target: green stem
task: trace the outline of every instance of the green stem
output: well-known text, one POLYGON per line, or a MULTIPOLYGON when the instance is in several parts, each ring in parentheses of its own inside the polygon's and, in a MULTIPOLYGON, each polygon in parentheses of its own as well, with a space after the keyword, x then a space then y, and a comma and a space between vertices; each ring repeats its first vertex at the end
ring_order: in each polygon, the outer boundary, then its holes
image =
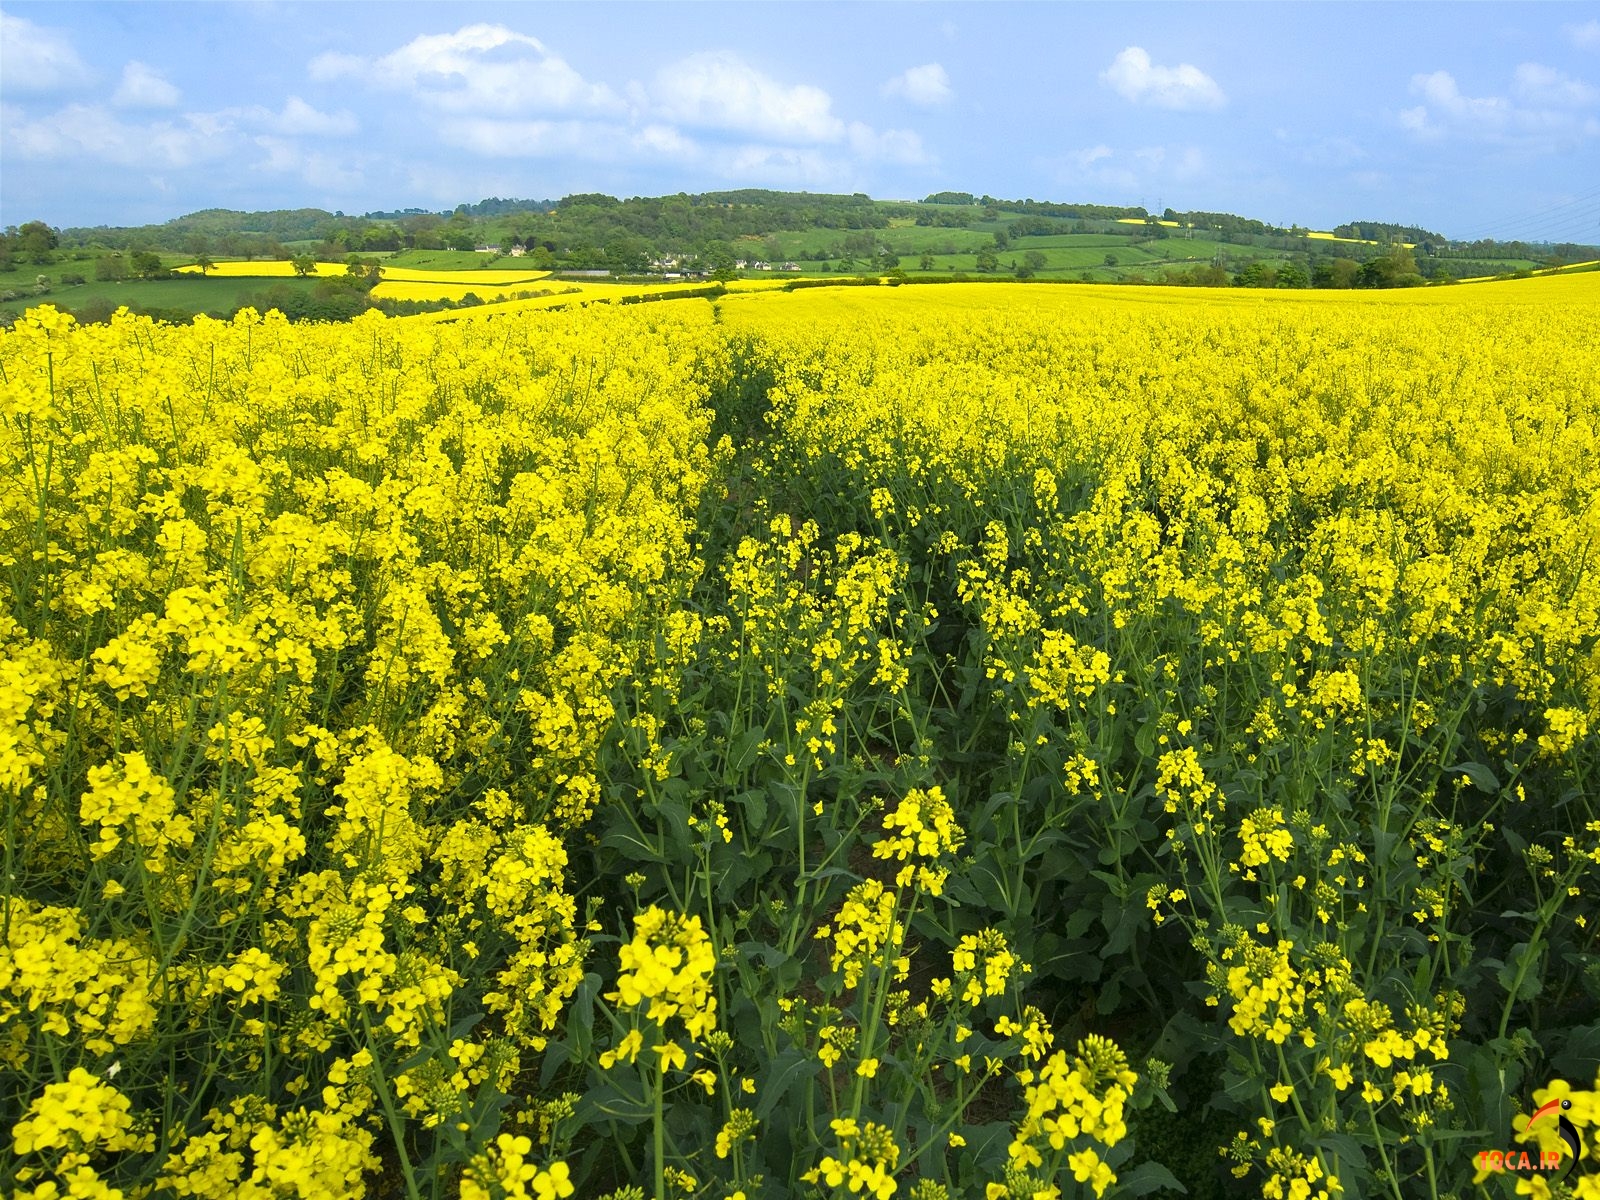
POLYGON ((666 1200, 665 1179, 664 1116, 663 1118, 665 1064, 663 1060, 656 1071, 655 1080, 653 1115, 653 1136, 655 1191, 656 1200, 666 1200))
POLYGON ((1374 1143, 1377 1149, 1389 1182, 1389 1188, 1396 1200, 1405 1200, 1399 1189, 1398 1179, 1395 1174, 1385 1147, 1383 1136, 1377 1121, 1375 1111, 1371 1103, 1367 1101, 1366 1106, 1374 1136, 1374 1143))
POLYGON ((421 1200, 419 1188, 405 1148, 404 1127, 396 1108, 388 1081, 382 1068, 380 1055, 374 1051, 374 1041, 367 1013, 363 1007, 360 1014, 368 1052, 372 1056, 373 1074, 378 1087, 379 1096, 394 1145, 396 1154, 404 1179, 408 1200, 421 1200))

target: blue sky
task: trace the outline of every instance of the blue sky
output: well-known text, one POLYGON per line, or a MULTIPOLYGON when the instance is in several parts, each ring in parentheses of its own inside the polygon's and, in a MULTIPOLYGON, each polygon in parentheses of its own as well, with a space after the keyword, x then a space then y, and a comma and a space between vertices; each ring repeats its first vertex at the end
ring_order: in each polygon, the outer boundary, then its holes
POLYGON ((1600 4, 853 4, 11 3, 0 3, 0 225, 41 218, 59 226, 157 222, 201 208, 441 209, 491 196, 553 198, 581 190, 640 196, 754 186, 915 198, 946 188, 1011 197, 1217 210, 1322 229, 1353 218, 1413 222, 1454 237, 1515 236, 1600 242, 1600 4))

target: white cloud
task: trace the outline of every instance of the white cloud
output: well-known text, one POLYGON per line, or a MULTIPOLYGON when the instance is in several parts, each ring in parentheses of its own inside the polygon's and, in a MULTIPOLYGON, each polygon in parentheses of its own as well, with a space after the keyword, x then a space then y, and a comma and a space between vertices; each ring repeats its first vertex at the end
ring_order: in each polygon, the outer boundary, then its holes
POLYGON ((139 61, 130 61, 124 68, 119 85, 111 100, 115 107, 134 109, 159 109, 176 107, 180 100, 180 92, 159 70, 139 61))
POLYGON ((1451 120, 1484 128, 1503 128, 1508 121, 1511 109, 1507 101, 1499 97, 1469 97, 1462 93, 1454 77, 1446 71, 1441 70, 1413 77, 1411 90, 1425 99, 1426 103, 1404 115, 1410 127, 1421 129, 1435 113, 1451 120))
POLYGON ((835 142, 846 134, 846 124, 831 112, 832 98, 822 89, 806 84, 784 85, 729 52, 697 53, 661 71, 651 95, 661 117, 693 126, 749 134, 782 142, 819 143, 835 142))
POLYGON ((1513 84, 1514 90, 1519 97, 1531 103, 1562 107, 1569 106, 1579 107, 1593 104, 1600 99, 1600 91, 1590 85, 1567 76, 1558 70, 1535 63, 1523 63, 1516 69, 1513 84))
MULTIPOLYGON (((652 80, 619 86, 586 80, 540 40, 500 25, 475 24, 450 33, 419 36, 393 52, 371 58, 341 53, 322 54, 309 63, 309 75, 317 81, 343 80, 408 94, 420 103, 425 128, 442 143, 484 160, 544 159, 625 165, 639 161, 691 166, 712 175, 835 186, 857 182, 858 168, 867 162, 918 166, 932 161, 916 132, 902 129, 880 129, 836 115, 830 93, 809 83, 780 81, 734 53, 705 51, 664 66, 652 80)), ((907 72, 908 98, 931 99, 949 84, 937 63, 907 72)), ((297 114, 306 133, 350 132, 350 127, 323 127, 292 97, 276 131, 297 114)), ((278 161, 286 161, 287 149, 274 147, 278 161)))
POLYGON ((771 184, 808 187, 847 187, 852 185, 843 181, 851 178, 849 164, 816 149, 790 146, 749 145, 738 148, 727 158, 717 160, 717 168, 725 179, 771 184))
POLYGON ((669 158, 678 162, 699 160, 702 149, 671 127, 653 124, 634 130, 613 122, 584 120, 510 119, 466 116, 447 119, 440 129, 446 140, 487 158, 573 158, 588 161, 622 161, 644 157, 669 158))
POLYGON ((7 93, 46 93, 79 88, 92 82, 93 74, 80 58, 70 42, 57 31, 36 25, 28 20, 0 12, 0 87, 7 93))
POLYGON ((319 82, 327 82, 350 78, 358 78, 369 70, 369 61, 358 56, 336 52, 325 52, 310 60, 307 68, 310 78, 319 82))
POLYGON ((347 193, 365 182, 364 172, 357 165, 343 158, 315 151, 306 152, 298 143, 268 135, 254 139, 256 145, 266 152, 266 158, 255 165, 257 170, 269 173, 297 175, 310 187, 329 194, 347 193))
POLYGON ((88 158, 116 165, 146 169, 156 167, 180 168, 223 157, 230 148, 226 130, 193 115, 178 121, 127 123, 102 105, 71 104, 52 114, 33 119, 7 118, 8 151, 28 159, 88 158))
POLYGON ((917 105, 934 106, 948 102, 953 95, 948 76, 942 65, 936 62, 910 68, 885 82, 881 89, 885 95, 901 97, 917 105))
POLYGON ((922 144, 920 137, 913 131, 890 129, 879 132, 860 122, 851 122, 848 131, 848 144, 855 155, 865 161, 890 163, 902 165, 922 165, 931 161, 922 144))
POLYGON ((1099 78, 1129 101, 1154 107, 1175 110, 1218 109, 1225 105, 1226 99, 1219 85, 1199 68, 1186 63, 1173 68, 1155 65, 1146 51, 1137 45, 1123 49, 1099 78))
POLYGON ((1564 30, 1569 39, 1574 45, 1587 49, 1600 49, 1600 19, 1592 19, 1582 25, 1565 25, 1564 30))
POLYGON ((81 158, 124 167, 178 169, 217 161, 246 150, 252 142, 268 150, 268 162, 281 162, 289 157, 308 162, 315 156, 288 139, 305 135, 334 136, 356 132, 356 121, 349 113, 323 114, 297 97, 291 97, 280 112, 261 106, 186 113, 179 117, 148 120, 127 119, 103 104, 73 104, 34 119, 8 107, 5 116, 8 153, 34 160, 81 158))
POLYGON ((1125 193, 1168 184, 1191 182, 1204 176, 1208 166, 1203 152, 1195 146, 1149 146, 1120 151, 1103 143, 1073 151, 1053 164, 1061 183, 1071 186, 1087 185, 1108 189, 1120 189, 1125 193))
POLYGON ((1368 154, 1364 147, 1352 138, 1341 136, 1323 136, 1280 128, 1273 131, 1284 155, 1305 164, 1323 168, 1341 168, 1351 166, 1366 159, 1368 154))
POLYGON ((325 113, 315 108, 297 96, 290 96, 281 112, 273 113, 269 110, 258 108, 249 111, 252 118, 277 133, 288 136, 315 136, 336 137, 349 136, 358 131, 359 124, 354 116, 347 111, 325 113))
POLYGON ((447 34, 423 35, 375 61, 348 54, 324 53, 309 64, 311 78, 321 81, 352 77, 415 95, 418 99, 446 112, 516 115, 621 112, 620 99, 606 85, 590 83, 536 39, 494 24, 473 24, 447 34))
POLYGON ((1422 140, 1437 141, 1449 138, 1498 144, 1536 154, 1550 153, 1600 133, 1600 121, 1573 110, 1600 102, 1600 91, 1553 69, 1536 64, 1523 64, 1514 74, 1511 89, 1516 99, 1495 95, 1474 97, 1463 93, 1453 75, 1443 70, 1413 76, 1410 90, 1424 101, 1397 114, 1401 127, 1422 140))

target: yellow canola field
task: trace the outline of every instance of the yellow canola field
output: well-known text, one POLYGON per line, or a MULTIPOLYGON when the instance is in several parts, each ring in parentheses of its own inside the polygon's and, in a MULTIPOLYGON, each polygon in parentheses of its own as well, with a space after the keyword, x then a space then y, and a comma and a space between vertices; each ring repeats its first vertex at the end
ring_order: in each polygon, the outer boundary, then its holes
MULTIPOLYGON (((672 296, 687 292, 703 291, 708 285, 703 282, 687 282, 651 284, 618 284, 588 281, 579 282, 551 279, 532 285, 531 290, 549 290, 549 295, 507 300, 464 309, 414 314, 400 319, 423 323, 451 322, 596 303, 615 303, 640 297, 672 296)), ((382 297, 385 284, 380 284, 375 293, 382 297)), ((515 287, 502 294, 513 294, 524 289, 515 287)))
MULTIPOLYGON (((1305 236, 1311 239, 1354 244, 1377 245, 1378 242, 1368 239, 1357 239, 1340 237, 1330 232, 1308 232, 1305 236)), ((1147 224, 1146 220, 1135 218, 1119 218, 1116 222, 1133 225, 1140 225, 1147 224)), ((1157 223, 1163 226, 1174 228, 1180 227, 1178 222, 1167 221, 1163 220, 1157 223)), ((1408 247, 1412 247, 1414 243, 1404 243, 1408 247)))
MULTIPOLYGON (((384 265, 381 286, 392 284, 438 284, 443 289, 459 287, 484 294, 485 290, 506 289, 515 284, 533 284, 548 277, 550 272, 530 270, 501 270, 439 271, 413 268, 391 267, 384 265)), ((245 262, 223 262, 212 267, 208 274, 226 277, 288 278, 297 275, 288 261, 265 260, 245 262)), ((338 277, 347 274, 347 264, 335 262, 318 262, 312 278, 338 277)), ((183 273, 200 273, 198 266, 186 265, 174 269, 183 273)), ((440 298, 442 291, 424 296, 408 296, 396 298, 440 298)))
POLYGON ((506 285, 543 280, 552 274, 548 271, 487 269, 464 271, 441 271, 413 268, 383 266, 383 282, 435 282, 449 284, 470 284, 478 282, 491 285, 506 285))
POLYGON ((726 290, 733 293, 781 290, 787 283, 804 277, 786 273, 782 275, 769 278, 746 278, 730 280, 725 285, 726 290))
POLYGON ((498 283, 492 280, 476 280, 456 281, 460 273, 453 274, 447 282, 443 276, 412 281, 391 277, 387 274, 372 290, 371 295, 378 299, 411 300, 450 300, 458 302, 469 294, 487 302, 529 291, 559 291, 570 285, 548 279, 544 276, 526 277, 498 283))
POLYGON ((1537 1145, 1504 1125, 1501 1071, 1536 1105, 1568 1097, 1589 1173, 1600 1169, 1600 1082, 1575 1050, 1563 1080, 1540 1046, 1581 1047, 1593 1022, 1600 852, 1600 273, 1379 293, 980 284, 767 290, 684 304, 589 304, 624 287, 412 318, 294 326, 275 314, 171 326, 124 314, 86 329, 46 306, 0 334, 0 1138, 14 1195, 239 1197, 711 1195, 1136 1197, 1175 1172, 1209 1187, 1221 1152, 1240 1196, 1469 1195, 1475 1146, 1537 1145), (1177 1138, 1162 1102, 1170 1083, 1197 1114, 1177 1138))
MULTIPOLYGON (((1588 260, 1559 267, 1537 269, 1530 272, 1530 276, 1536 278, 1557 275, 1590 273, 1600 268, 1600 260, 1588 260)), ((1481 276, 1462 279, 1460 283, 1478 283, 1490 281, 1510 282, 1501 276, 1481 276)))
POLYGON ((1373 240, 1341 237, 1329 232, 1313 231, 1304 235, 1310 239, 1355 244, 1376 245, 1380 243, 1373 240))
MULTIPOLYGON (((288 260, 262 260, 258 261, 239 261, 218 263, 205 273, 225 277, 247 277, 280 278, 292 277, 297 274, 288 260)), ((328 262, 318 261, 316 265, 316 274, 321 276, 346 274, 346 264, 339 262, 328 262)), ((198 266, 190 264, 173 268, 179 273, 202 274, 198 266)))

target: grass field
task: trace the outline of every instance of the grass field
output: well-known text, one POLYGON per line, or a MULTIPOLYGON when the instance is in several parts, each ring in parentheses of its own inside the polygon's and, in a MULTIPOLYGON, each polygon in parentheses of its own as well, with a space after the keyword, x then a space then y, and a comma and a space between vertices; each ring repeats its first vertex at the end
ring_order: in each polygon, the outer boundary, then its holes
POLYGON ((77 309, 92 301, 105 301, 112 304, 218 315, 230 314, 251 295, 274 283, 284 283, 309 292, 315 285, 315 280, 297 280, 285 277, 267 278, 238 274, 192 279, 102 282, 95 281, 73 286, 55 286, 47 297, 28 296, 12 301, 0 301, 0 317, 16 317, 39 303, 53 303, 64 308, 77 309))
POLYGON ((390 256, 385 260, 386 264, 392 263, 397 267, 427 271, 465 271, 500 270, 516 266, 520 260, 506 256, 497 256, 469 251, 425 250, 404 250, 390 256))
POLYGON ((1324 293, 1004 284, 756 290, 666 304, 497 307, 297 326, 277 316, 178 327, 136 319, 80 329, 47 307, 0 336, 0 789, 6 804, 0 908, 0 1167, 21 1195, 431 1197, 582 1196, 1011 1197, 1390 1198, 1499 1195, 1479 1148, 1541 1147, 1513 1118, 1564 1096, 1589 1170, 1600 1166, 1600 568, 1600 271, 1449 288, 1324 293))
MULTIPOLYGON (((498 286, 532 282, 546 278, 551 273, 546 271, 507 269, 466 271, 415 265, 393 265, 396 260, 383 261, 382 277, 385 282, 421 283, 434 282, 449 286, 461 285, 498 286)), ((288 260, 222 261, 205 273, 208 278, 256 278, 279 279, 300 277, 288 260)), ((348 269, 345 263, 318 262, 309 278, 337 278, 347 274, 348 269)), ((199 268, 191 264, 175 268, 184 274, 202 274, 199 268)))

